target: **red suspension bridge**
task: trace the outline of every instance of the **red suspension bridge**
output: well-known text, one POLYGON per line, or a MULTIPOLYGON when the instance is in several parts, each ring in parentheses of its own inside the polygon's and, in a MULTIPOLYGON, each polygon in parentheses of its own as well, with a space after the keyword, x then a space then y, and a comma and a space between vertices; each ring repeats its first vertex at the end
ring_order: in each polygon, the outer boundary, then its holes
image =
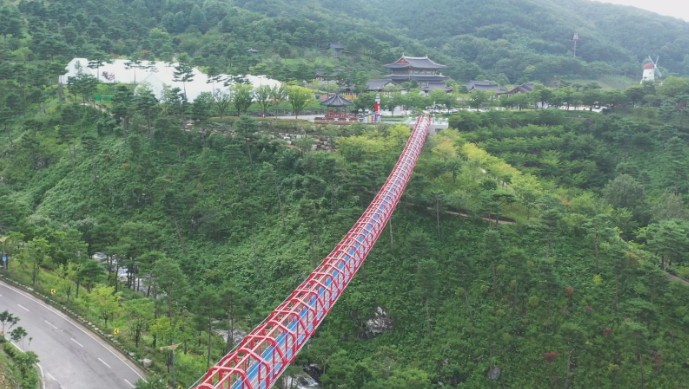
POLYGON ((214 365, 196 385, 196 389, 267 389, 271 387, 296 356, 326 316, 360 267, 388 222, 408 183, 424 144, 430 125, 430 118, 421 115, 417 120, 413 131, 388 179, 360 218, 326 258, 267 318, 246 336, 238 346, 214 365))

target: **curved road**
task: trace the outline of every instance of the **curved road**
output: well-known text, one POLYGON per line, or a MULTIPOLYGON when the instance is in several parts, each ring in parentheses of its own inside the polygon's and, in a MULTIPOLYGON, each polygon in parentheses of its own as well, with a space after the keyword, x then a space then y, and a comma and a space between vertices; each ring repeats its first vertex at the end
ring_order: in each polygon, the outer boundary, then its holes
POLYGON ((141 370, 112 347, 64 314, 29 294, 0 281, 0 311, 6 310, 21 318, 17 325, 25 328, 29 335, 18 345, 23 349, 35 352, 38 356, 45 389, 129 389, 134 388, 136 381, 145 375, 141 370), (29 345, 29 337, 33 338, 29 345))

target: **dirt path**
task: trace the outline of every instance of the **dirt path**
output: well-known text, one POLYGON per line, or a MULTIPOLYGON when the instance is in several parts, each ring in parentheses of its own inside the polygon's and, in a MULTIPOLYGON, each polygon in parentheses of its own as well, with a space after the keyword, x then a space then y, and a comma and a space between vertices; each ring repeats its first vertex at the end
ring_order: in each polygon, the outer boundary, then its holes
POLYGON ((686 286, 689 286, 689 281, 679 277, 666 272, 666 276, 669 280, 679 282, 686 286))
MULTIPOLYGON (((468 214, 460 212, 450 211, 444 211, 445 214, 447 214, 459 217, 465 218, 469 218, 472 216, 468 214)), ((498 224, 516 224, 516 222, 508 220, 500 219, 498 219, 498 224)), ((495 217, 490 218, 490 217, 485 216, 480 218, 483 220, 493 223, 497 222, 496 221, 495 217)), ((429 210, 435 211, 435 208, 431 207, 427 207, 428 211, 429 210)))

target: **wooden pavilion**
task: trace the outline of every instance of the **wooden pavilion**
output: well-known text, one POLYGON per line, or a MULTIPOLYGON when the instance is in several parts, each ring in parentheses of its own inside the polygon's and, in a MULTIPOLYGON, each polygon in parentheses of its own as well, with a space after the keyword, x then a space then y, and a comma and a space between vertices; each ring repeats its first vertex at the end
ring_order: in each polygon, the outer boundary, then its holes
POLYGON ((356 114, 351 113, 346 109, 354 103, 349 100, 336 93, 322 101, 320 104, 328 108, 324 117, 319 117, 315 118, 316 122, 324 123, 347 124, 358 121, 356 114))

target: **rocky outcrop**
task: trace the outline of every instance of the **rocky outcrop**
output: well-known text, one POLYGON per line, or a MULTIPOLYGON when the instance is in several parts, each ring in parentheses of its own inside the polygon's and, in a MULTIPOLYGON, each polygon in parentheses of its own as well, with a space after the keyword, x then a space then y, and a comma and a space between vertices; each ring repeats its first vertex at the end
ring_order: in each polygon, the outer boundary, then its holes
POLYGON ((385 309, 381 307, 377 307, 373 317, 366 321, 366 336, 370 338, 370 337, 374 337, 392 329, 393 327, 393 322, 388 313, 385 309))
POLYGON ((315 379, 305 372, 302 372, 294 375, 284 376, 281 381, 281 389, 320 389, 321 386, 315 379))

